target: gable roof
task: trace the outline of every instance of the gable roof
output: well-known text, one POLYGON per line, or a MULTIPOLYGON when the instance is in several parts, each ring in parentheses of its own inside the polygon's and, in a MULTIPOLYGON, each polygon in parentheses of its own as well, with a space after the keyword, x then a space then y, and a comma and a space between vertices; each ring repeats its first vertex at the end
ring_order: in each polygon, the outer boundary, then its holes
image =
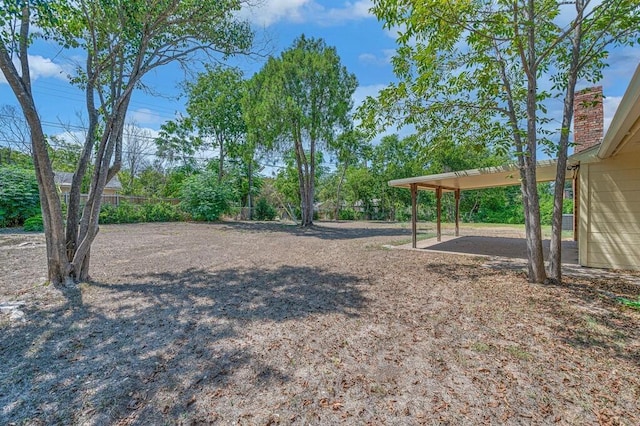
MULTIPOLYGON (((74 173, 66 172, 54 171, 54 181, 56 185, 63 186, 71 186, 72 181, 74 173)), ((105 187, 107 189, 121 190, 122 186, 119 180, 117 174, 109 181, 105 187)))

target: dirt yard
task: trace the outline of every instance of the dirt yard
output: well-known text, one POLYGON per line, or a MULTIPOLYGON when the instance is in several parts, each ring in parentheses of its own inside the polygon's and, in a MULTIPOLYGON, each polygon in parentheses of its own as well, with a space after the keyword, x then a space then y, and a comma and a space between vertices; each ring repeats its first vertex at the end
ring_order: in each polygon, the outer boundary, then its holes
POLYGON ((616 296, 637 297, 640 287, 622 276, 569 278, 563 286, 529 285, 521 270, 487 265, 482 258, 384 248, 386 244, 408 243, 411 232, 401 226, 362 222, 350 224, 321 224, 305 232, 291 225, 238 223, 206 224, 152 224, 103 226, 92 252, 92 281, 61 292, 45 284, 44 240, 41 234, 0 233, 0 304, 6 308, 0 315, 0 424, 148 425, 153 424, 361 424, 386 425, 437 424, 495 424, 640 425, 640 313, 617 303, 616 296))

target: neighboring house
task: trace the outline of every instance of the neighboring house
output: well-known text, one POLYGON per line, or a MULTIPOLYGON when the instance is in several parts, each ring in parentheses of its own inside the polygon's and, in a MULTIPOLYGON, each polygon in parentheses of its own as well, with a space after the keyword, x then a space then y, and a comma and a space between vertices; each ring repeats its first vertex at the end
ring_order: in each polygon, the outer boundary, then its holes
MULTIPOLYGON (((60 188, 61 194, 65 194, 70 192, 71 184, 73 177, 73 173, 54 171, 54 180, 56 185, 60 188)), ((122 186, 118 179, 117 175, 107 183, 104 189, 103 195, 107 196, 112 195, 116 195, 122 190, 122 186)))
MULTIPOLYGON (((603 123, 602 103, 576 113, 574 129, 576 144, 576 153, 568 160, 577 170, 576 199, 578 230, 579 263, 584 266, 624 269, 640 269, 640 66, 638 66, 605 135, 601 140, 603 123)), ((590 96, 587 92, 579 96, 590 96)))
MULTIPOLYGON (((574 189, 574 214, 577 225, 574 236, 578 241, 579 262, 581 266, 640 270, 640 64, 636 70, 603 139, 604 118, 601 86, 577 93, 574 108, 574 132, 575 152, 568 160, 567 180, 573 179, 574 189)), ((455 192, 456 204, 456 235, 458 235, 459 200, 460 191, 518 184, 518 171, 516 165, 506 165, 499 167, 470 170, 409 178, 390 181, 388 185, 410 189, 412 193, 412 218, 413 246, 416 247, 416 202, 418 190, 435 190, 438 203, 444 190, 455 192)), ((544 160, 537 163, 537 177, 539 182, 554 181, 556 173, 556 160, 544 160)), ((438 206, 437 235, 440 240, 440 210, 438 206)))

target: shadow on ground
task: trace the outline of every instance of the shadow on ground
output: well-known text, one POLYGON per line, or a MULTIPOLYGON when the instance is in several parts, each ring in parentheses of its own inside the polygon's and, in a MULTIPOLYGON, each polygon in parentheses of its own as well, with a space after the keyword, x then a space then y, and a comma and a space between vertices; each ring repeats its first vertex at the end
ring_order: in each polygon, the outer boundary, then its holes
POLYGON ((223 222, 224 226, 234 230, 249 232, 283 232, 298 236, 316 237, 325 240, 344 240, 377 237, 400 237, 409 238, 412 231, 398 227, 381 227, 375 226, 376 222, 372 222, 372 227, 361 226, 357 227, 340 227, 334 226, 337 222, 315 222, 313 226, 304 228, 294 224, 286 224, 275 222, 270 223, 260 222, 223 222))
POLYGON ((317 268, 284 266, 276 269, 226 270, 214 272, 196 269, 150 275, 129 275, 122 284, 98 283, 82 284, 78 290, 66 293, 67 302, 54 309, 27 311, 27 324, 10 327, 4 323, 0 342, 0 357, 4 364, 0 374, 0 423, 77 424, 81 423, 104 424, 135 414, 147 419, 160 419, 167 415, 176 418, 188 411, 199 386, 222 389, 238 370, 251 375, 252 385, 267 388, 275 381, 283 382, 290 379, 267 360, 252 356, 252 348, 242 337, 243 327, 288 321, 314 315, 337 314, 356 317, 367 301, 358 289, 359 281, 355 276, 333 273, 317 268), (160 390, 170 391, 175 397, 165 402, 155 394, 160 390))

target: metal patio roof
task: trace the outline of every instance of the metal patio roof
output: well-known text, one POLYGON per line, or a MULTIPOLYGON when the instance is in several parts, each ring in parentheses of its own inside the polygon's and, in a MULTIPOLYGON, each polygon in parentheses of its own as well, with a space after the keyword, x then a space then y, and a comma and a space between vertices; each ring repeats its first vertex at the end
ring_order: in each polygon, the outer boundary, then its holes
MULTIPOLYGON (((448 191, 478 189, 503 186, 520 185, 520 176, 517 164, 507 164, 501 166, 467 170, 393 180, 388 182, 389 186, 404 188, 410 188, 412 184, 417 184, 419 189, 434 189, 439 187, 448 191)), ((546 182, 555 180, 556 174, 556 160, 542 160, 537 163, 537 182, 546 182)), ((566 179, 573 179, 573 170, 568 169, 566 179)))

